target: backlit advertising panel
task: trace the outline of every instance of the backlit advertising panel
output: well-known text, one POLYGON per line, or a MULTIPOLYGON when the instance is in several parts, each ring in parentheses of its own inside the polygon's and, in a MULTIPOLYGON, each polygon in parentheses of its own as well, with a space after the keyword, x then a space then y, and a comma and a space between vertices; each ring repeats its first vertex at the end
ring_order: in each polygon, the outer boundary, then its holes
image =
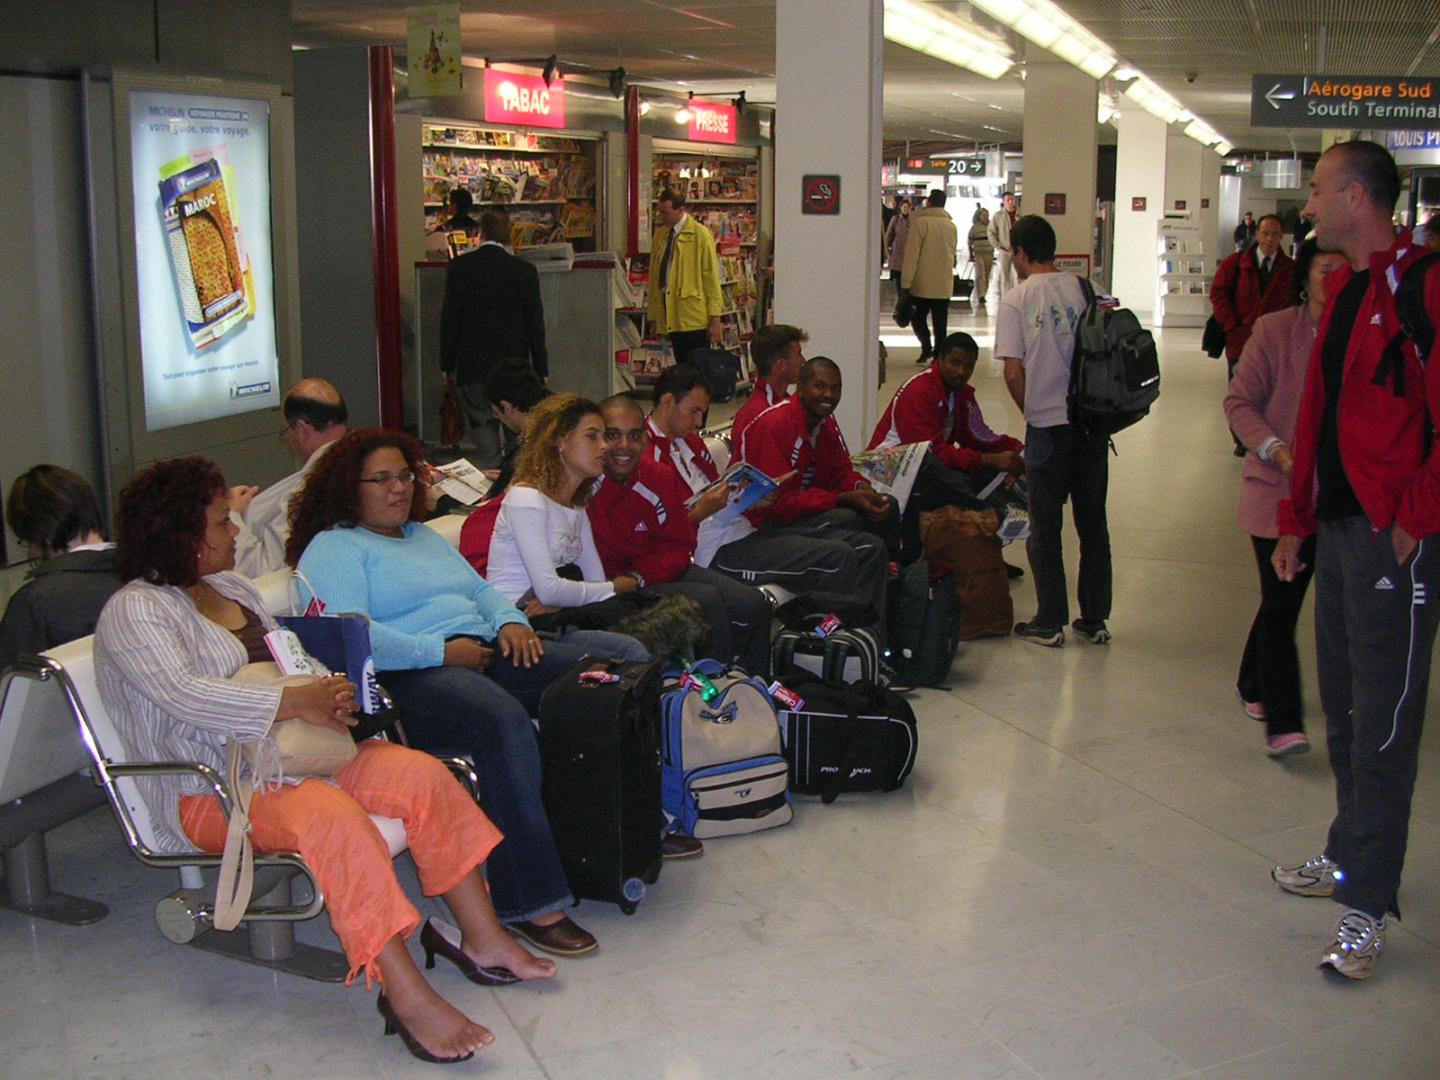
POLYGON ((139 90, 130 94, 129 132, 146 430, 151 432, 276 406, 279 401, 279 375, 272 252, 269 104, 264 100, 204 96, 198 94, 139 90))

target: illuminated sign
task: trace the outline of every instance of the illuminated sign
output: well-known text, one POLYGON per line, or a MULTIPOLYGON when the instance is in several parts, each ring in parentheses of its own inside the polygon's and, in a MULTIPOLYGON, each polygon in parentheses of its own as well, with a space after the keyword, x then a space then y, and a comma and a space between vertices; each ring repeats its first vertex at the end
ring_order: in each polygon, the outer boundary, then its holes
POLYGON ((691 114, 688 131, 691 141, 730 144, 735 144, 738 122, 738 111, 735 106, 704 103, 692 100, 688 103, 691 114))
POLYGON ((487 122, 533 127, 565 128, 565 96, 563 79, 558 78, 548 87, 540 76, 520 74, 486 67, 484 74, 485 118, 487 122))
POLYGON ((1440 128, 1440 79, 1381 76, 1257 75, 1252 76, 1251 125, 1257 127, 1289 127, 1418 130, 1440 128))

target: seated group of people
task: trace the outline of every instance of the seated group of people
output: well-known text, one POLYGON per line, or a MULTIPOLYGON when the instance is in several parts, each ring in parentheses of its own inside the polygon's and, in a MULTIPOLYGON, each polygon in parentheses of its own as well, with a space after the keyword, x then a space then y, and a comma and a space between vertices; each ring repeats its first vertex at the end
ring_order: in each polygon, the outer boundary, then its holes
MULTIPOLYGON (((232 677, 248 663, 270 659, 263 637, 276 626, 250 577, 289 565, 310 608, 369 615, 376 672, 403 711, 409 748, 373 739, 333 780, 292 781, 256 792, 250 815, 257 849, 299 851, 316 874, 352 973, 382 983, 378 1009, 415 1055, 461 1061, 493 1038, 434 990, 412 961, 404 940, 418 928, 428 957, 438 953, 483 986, 552 977, 557 968, 519 943, 566 957, 594 950, 596 939, 564 913, 573 902, 541 799, 541 769, 534 724, 543 690, 587 655, 646 660, 650 653, 637 639, 608 630, 571 630, 541 639, 529 620, 642 589, 689 595, 709 617, 708 654, 768 674, 772 606, 756 585, 850 593, 873 602, 884 626, 886 587, 902 536, 896 506, 856 473, 833 414, 843 389, 839 367, 826 357, 802 358, 803 331, 776 325, 759 331, 752 350, 760 377, 733 430, 734 455, 784 483, 745 515, 720 515, 728 494, 699 432, 711 399, 704 377, 684 366, 663 373, 649 417, 625 395, 597 402, 549 393, 525 364, 496 364, 486 393, 503 425, 523 435, 507 455, 490 497, 466 522, 459 551, 422 523, 432 512, 423 447, 409 435, 375 429, 348 431, 343 403, 329 384, 308 379, 287 393, 282 411, 301 470, 264 492, 227 486, 216 465, 199 458, 160 462, 139 473, 119 496, 114 546, 104 541, 93 493, 74 473, 42 465, 15 482, 6 508, 11 526, 44 561, 7 610, 0 638, 14 652, 35 652, 88 632, 101 599, 113 591, 94 625, 98 681, 107 708, 137 758, 195 760, 223 770, 227 739, 262 740, 274 721, 295 718, 344 731, 354 720, 356 688, 342 675, 284 688, 243 683, 232 677), (367 814, 402 818, 424 892, 445 897, 460 931, 421 918, 397 884, 386 845, 367 814), (468 754, 481 777, 478 807, 431 754, 468 754), (46 627, 35 622, 43 592, 74 599, 69 622, 46 627)), ((986 429, 967 383, 978 351, 972 338, 949 336, 935 363, 896 392, 870 443, 931 442, 916 497, 927 506, 947 500, 950 471, 1018 468, 1020 444, 986 429)), ((219 802, 199 778, 144 777, 167 851, 221 850, 227 824, 219 802)), ((697 854, 698 840, 668 835, 665 855, 697 854)))

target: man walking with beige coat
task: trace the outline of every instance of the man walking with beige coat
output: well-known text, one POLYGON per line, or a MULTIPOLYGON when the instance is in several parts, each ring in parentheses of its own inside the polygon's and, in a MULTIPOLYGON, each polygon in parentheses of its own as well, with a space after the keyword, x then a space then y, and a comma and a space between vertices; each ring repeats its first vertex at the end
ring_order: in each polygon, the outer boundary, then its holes
POLYGON ((946 192, 937 188, 929 193, 925 207, 910 215, 910 232, 905 246, 901 286, 915 301, 914 330, 922 348, 917 363, 927 364, 947 335, 948 307, 952 292, 959 232, 945 208, 946 192), (934 330, 933 344, 927 320, 927 315, 934 330))

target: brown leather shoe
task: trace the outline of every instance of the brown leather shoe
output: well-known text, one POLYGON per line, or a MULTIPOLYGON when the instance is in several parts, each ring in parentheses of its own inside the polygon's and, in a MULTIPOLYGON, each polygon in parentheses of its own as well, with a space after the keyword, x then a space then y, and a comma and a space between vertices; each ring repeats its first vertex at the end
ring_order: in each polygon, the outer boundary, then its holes
POLYGON ((558 922, 548 925, 539 925, 533 922, 525 921, 506 924, 505 928, 539 949, 556 955, 570 957, 581 955, 595 950, 598 946, 596 939, 567 916, 563 916, 558 922))
POLYGON ((666 859, 675 859, 692 857, 702 855, 704 850, 702 842, 694 837, 668 831, 662 834, 660 845, 662 857, 666 859))

